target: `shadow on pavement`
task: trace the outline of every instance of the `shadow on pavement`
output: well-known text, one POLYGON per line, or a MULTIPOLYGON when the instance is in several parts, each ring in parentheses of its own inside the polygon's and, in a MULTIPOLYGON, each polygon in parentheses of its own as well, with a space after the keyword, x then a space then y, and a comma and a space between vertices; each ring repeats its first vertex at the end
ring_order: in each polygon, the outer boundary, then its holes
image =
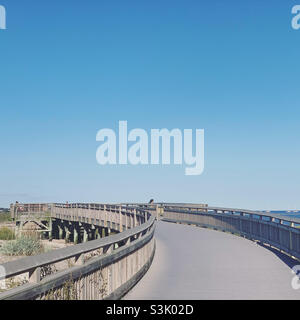
POLYGON ((278 250, 271 247, 267 245, 265 245, 259 242, 257 242, 257 244, 266 249, 272 252, 273 253, 288 266, 292 269, 295 265, 300 265, 300 261, 294 259, 286 254, 283 253, 278 250))

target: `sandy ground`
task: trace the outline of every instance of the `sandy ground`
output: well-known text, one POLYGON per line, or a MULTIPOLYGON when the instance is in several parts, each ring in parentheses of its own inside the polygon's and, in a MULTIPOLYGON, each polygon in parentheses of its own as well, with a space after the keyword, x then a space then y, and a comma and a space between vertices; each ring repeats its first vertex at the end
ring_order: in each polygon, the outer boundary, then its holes
POLYGON ((143 300, 152 299, 164 300, 171 299, 300 299, 300 290, 294 290, 290 284, 294 276, 290 268, 299 263, 276 251, 272 251, 253 242, 227 233, 189 226, 168 223, 159 221, 157 225, 156 232, 156 239, 157 250, 152 264, 149 270, 136 286, 126 295, 123 299, 139 299, 143 300))

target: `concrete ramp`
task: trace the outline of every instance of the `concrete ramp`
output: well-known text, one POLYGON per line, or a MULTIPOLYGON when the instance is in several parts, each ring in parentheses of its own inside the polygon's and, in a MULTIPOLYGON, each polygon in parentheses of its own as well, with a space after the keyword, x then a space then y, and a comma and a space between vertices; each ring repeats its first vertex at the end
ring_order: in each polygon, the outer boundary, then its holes
POLYGON ((291 267, 299 263, 281 254, 274 252, 246 239, 222 232, 190 226, 168 223, 159 221, 156 228, 156 254, 151 267, 139 283, 123 298, 128 300, 133 299, 140 299, 144 300, 153 299, 263 299, 300 299, 300 290, 294 290, 290 284, 294 276, 291 271, 291 267))

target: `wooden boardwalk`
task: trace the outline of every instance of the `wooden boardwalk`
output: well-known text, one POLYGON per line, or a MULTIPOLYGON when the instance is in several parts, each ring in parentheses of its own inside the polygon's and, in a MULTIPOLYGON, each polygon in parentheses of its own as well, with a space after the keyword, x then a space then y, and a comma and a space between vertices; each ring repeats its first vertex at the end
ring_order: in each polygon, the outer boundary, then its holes
POLYGON ((262 299, 300 299, 300 290, 292 290, 291 283, 293 276, 290 268, 298 263, 282 254, 277 254, 249 240, 226 233, 191 226, 169 223, 160 221, 156 228, 156 235, 157 249, 153 263, 146 275, 140 281, 123 299, 262 299))

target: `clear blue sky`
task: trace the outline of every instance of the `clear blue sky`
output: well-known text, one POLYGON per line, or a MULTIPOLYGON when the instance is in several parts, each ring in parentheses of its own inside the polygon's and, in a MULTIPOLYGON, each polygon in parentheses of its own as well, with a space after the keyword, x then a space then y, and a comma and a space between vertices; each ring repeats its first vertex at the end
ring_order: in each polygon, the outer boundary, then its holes
POLYGON ((26 202, 95 201, 100 202, 147 201, 152 197, 157 201, 202 202, 214 205, 258 209, 300 209, 300 164, 299 160, 300 120, 300 32, 291 28, 291 8, 300 1, 278 0, 269 1, 197 0, 114 0, 60 1, 0 0, 7 10, 7 31, 0 30, 0 100, 1 114, 0 137, 0 206, 7 206, 16 200, 26 202), (116 128, 119 120, 127 120, 129 128, 178 128, 205 129, 205 170, 201 176, 184 176, 184 166, 98 166, 95 156, 99 143, 95 139, 97 131, 102 128, 116 128))

